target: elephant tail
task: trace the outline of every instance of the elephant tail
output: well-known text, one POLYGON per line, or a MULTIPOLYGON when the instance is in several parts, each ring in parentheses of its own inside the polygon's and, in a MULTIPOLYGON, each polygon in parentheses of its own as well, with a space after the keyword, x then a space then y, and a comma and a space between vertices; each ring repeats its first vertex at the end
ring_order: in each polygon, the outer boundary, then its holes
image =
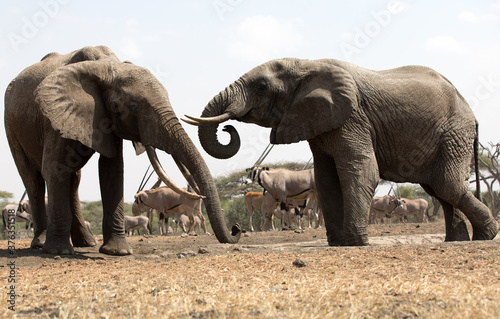
POLYGON ((481 196, 480 184, 479 165, 479 147, 478 128, 479 124, 476 120, 476 132, 474 142, 474 163, 475 167, 476 185, 476 193, 475 195, 478 200, 482 201, 481 196))

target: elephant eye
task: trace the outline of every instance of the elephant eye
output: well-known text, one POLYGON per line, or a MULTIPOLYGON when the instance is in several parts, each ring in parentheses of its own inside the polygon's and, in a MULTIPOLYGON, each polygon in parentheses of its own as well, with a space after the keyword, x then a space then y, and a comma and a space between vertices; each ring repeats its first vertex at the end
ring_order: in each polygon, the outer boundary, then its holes
POLYGON ((260 81, 262 82, 258 82, 256 88, 258 94, 262 94, 266 92, 268 87, 268 83, 265 81, 260 81))

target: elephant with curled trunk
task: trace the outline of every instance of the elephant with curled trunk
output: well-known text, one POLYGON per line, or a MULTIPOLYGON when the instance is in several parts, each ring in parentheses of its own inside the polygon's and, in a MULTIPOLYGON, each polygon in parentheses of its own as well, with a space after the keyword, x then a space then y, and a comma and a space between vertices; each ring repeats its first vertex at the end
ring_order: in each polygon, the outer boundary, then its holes
POLYGON ((71 254, 75 251, 70 243, 70 235, 74 246, 93 246, 97 243, 85 226, 79 202, 78 191, 81 169, 95 152, 99 153, 99 176, 103 208, 103 242, 99 252, 115 255, 126 255, 132 252, 125 239, 123 207, 123 166, 122 145, 124 139, 133 141, 138 153, 146 150, 154 168, 167 185, 179 192, 197 198, 203 196, 212 227, 220 242, 234 243, 238 241, 241 229, 236 224, 230 232, 225 223, 215 185, 206 164, 177 119, 168 98, 167 91, 148 70, 127 62, 121 62, 108 47, 88 47, 63 55, 52 53, 20 73, 8 86, 5 97, 5 127, 10 148, 31 202, 34 225, 34 238, 31 245, 51 254, 71 254), (158 163, 155 148, 165 151, 173 156, 178 165, 200 195, 184 192, 170 181, 158 163), (44 206, 45 186, 48 193, 48 210, 44 206))
MULTIPOLYGON (((432 69, 420 66, 409 66, 381 71, 372 71, 349 63, 331 59, 315 60, 281 59, 271 61, 254 68, 209 101, 200 118, 190 117, 192 123, 199 124, 199 139, 206 152, 217 158, 229 158, 239 150, 239 139, 236 129, 228 125, 224 129, 233 137, 226 146, 219 143, 216 135, 219 123, 232 119, 271 128, 270 141, 274 144, 288 144, 307 139, 313 154, 316 185, 330 245, 368 245, 367 216, 376 185, 380 178, 397 182, 419 183, 431 195, 439 199, 445 211, 447 241, 470 240, 465 221, 466 216, 473 227, 473 239, 493 239, 498 231, 498 225, 488 208, 468 190, 469 164, 474 156, 477 170, 477 151, 478 139, 476 119, 466 101, 446 78, 432 69)), ((476 187, 479 194, 479 183, 476 187)))

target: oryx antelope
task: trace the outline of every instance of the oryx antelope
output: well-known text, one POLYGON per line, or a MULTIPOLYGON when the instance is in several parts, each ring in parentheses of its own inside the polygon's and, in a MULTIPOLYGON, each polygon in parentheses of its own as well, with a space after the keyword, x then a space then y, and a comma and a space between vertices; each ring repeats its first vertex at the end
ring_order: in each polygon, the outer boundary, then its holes
MULTIPOLYGON (((280 208, 289 211, 287 203, 288 200, 305 200, 311 196, 311 192, 316 193, 316 190, 313 169, 298 171, 292 171, 284 168, 270 169, 266 167, 257 167, 255 166, 246 170, 249 172, 247 179, 247 183, 257 183, 267 191, 275 200, 275 201, 280 203, 280 208)), ((283 229, 283 218, 280 228, 283 229)))
POLYGON ((201 210, 201 199, 195 199, 186 197, 175 192, 168 187, 165 186, 154 189, 139 191, 135 196, 135 201, 138 205, 143 204, 156 210, 160 213, 164 213, 168 224, 168 213, 186 213, 190 220, 191 221, 188 233, 190 233, 194 224, 194 214, 200 218, 202 228, 205 233, 207 233, 206 229, 205 220, 201 210))

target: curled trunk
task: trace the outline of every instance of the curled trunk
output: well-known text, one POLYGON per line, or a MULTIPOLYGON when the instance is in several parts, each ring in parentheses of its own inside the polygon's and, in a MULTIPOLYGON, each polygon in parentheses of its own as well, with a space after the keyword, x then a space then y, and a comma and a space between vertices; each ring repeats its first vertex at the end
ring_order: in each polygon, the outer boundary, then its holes
POLYGON ((210 222, 215 235, 220 243, 237 243, 241 235, 241 227, 237 224, 233 226, 230 231, 226 225, 217 190, 211 174, 205 162, 191 140, 177 121, 179 128, 170 130, 170 132, 175 131, 176 135, 174 139, 175 143, 174 147, 175 151, 171 153, 176 162, 182 163, 192 175, 197 186, 200 192, 204 197, 203 199, 210 222))
MULTIPOLYGON (((235 155, 239 150, 241 143, 239 136, 236 130, 233 126, 229 125, 224 126, 223 131, 224 131, 230 134, 230 140, 228 144, 224 145, 220 143, 217 136, 218 128, 218 124, 204 123, 198 123, 198 129, 199 139, 202 146, 207 153, 212 156, 219 159, 226 159, 235 155)), ((238 82, 235 82, 212 99, 205 108, 201 117, 212 117, 221 115, 225 113, 232 113, 232 115, 236 115, 231 109, 243 103, 244 97, 243 91, 238 82)))

